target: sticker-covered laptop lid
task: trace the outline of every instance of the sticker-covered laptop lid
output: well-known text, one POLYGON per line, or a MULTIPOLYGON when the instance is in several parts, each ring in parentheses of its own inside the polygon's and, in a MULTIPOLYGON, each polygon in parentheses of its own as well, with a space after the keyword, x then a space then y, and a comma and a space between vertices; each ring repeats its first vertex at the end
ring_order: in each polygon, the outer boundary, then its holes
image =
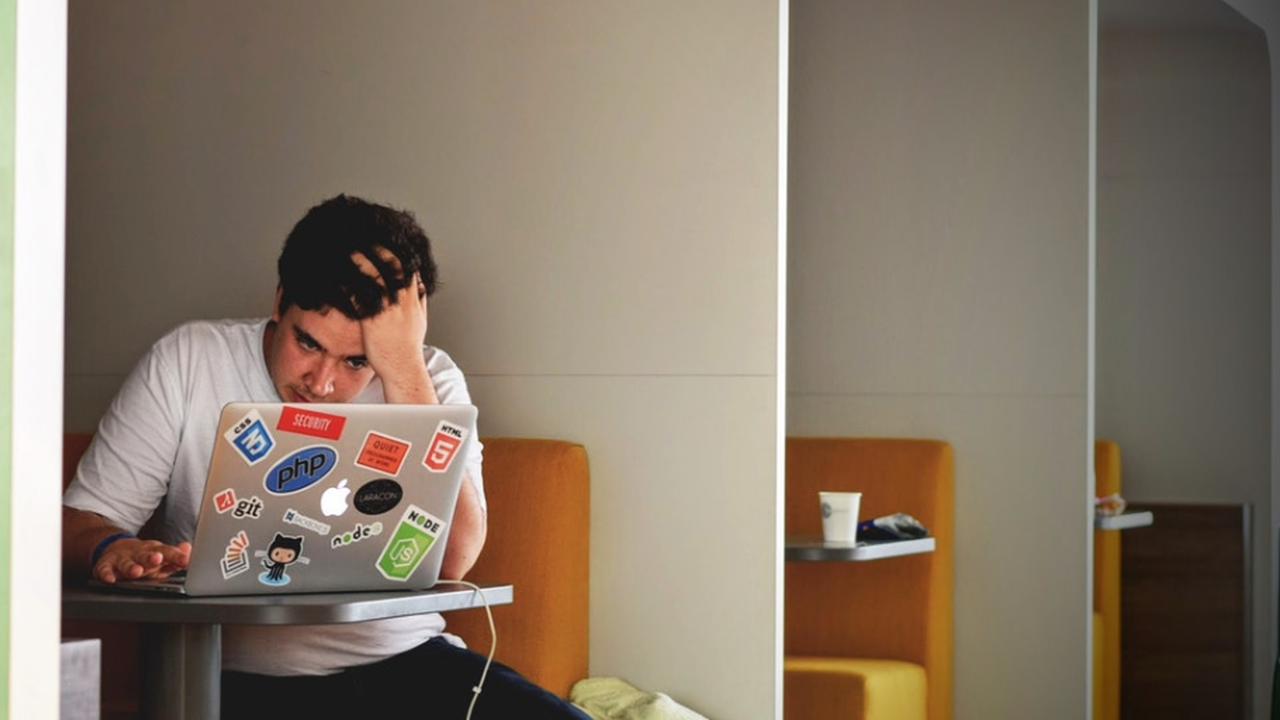
POLYGON ((185 585, 186 595, 225 595, 426 588, 436 584, 455 507, 475 432, 476 407, 466 405, 329 404, 230 403, 222 411, 185 585))

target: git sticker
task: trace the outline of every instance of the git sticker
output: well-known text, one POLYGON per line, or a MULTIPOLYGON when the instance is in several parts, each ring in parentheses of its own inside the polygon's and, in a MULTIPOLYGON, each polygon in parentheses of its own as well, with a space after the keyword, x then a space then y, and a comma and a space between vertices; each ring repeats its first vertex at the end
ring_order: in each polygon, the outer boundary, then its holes
POLYGON ((251 466, 267 457, 274 446, 274 440, 257 410, 251 410, 248 414, 235 423, 224 435, 225 439, 233 445, 245 461, 251 466))
POLYGON ((378 571, 387 579, 404 582, 410 577, 419 566, 445 527, 445 522, 411 503, 391 535, 376 564, 378 571))
POLYGON ((438 426, 427 450, 423 463, 430 471, 439 473, 447 470, 465 440, 467 433, 466 429, 442 419, 438 426))
POLYGON ((367 434, 364 444, 355 461, 356 464, 373 470, 393 476, 398 474, 411 447, 412 443, 371 431, 367 434))

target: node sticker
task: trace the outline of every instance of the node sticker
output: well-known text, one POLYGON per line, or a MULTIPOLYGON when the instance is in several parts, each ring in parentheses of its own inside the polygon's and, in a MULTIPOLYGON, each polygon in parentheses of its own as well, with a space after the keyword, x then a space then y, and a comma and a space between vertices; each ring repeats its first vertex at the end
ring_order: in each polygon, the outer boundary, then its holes
POLYGON ((421 563, 445 527, 444 521, 414 505, 410 504, 389 539, 376 564, 378 570, 387 579, 405 582, 411 576, 421 563))
POLYGON ((370 431, 367 435, 363 446, 356 459, 355 464, 393 476, 398 474, 411 447, 411 443, 385 435, 370 431))
POLYGON ((427 450, 423 463, 430 471, 439 473, 447 470, 466 438, 467 432, 464 428, 443 419, 438 426, 427 450))
POLYGON ((238 421, 224 434, 224 438, 233 445, 245 461, 251 466, 266 458, 274 446, 274 441, 257 409, 251 411, 238 421))
POLYGON ((277 426, 277 430, 323 438, 336 441, 340 438, 347 418, 341 416, 289 406, 284 406, 277 426))

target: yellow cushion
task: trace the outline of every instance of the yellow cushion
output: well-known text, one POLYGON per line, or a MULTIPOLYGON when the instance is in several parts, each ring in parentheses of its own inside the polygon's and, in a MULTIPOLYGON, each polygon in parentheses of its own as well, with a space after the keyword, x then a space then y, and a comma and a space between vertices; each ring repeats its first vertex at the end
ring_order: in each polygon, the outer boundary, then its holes
POLYGON ((925 670, 921 665, 905 661, 854 658, 789 656, 784 659, 784 720, 925 720, 927 712, 927 688, 925 670))

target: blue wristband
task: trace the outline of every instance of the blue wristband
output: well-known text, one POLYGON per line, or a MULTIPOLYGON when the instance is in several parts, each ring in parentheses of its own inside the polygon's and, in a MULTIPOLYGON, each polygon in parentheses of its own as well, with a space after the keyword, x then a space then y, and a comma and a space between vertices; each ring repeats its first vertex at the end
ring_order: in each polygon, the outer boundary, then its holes
POLYGON ((120 539, 137 537, 133 533, 127 532, 119 532, 108 536, 99 542, 92 553, 91 568, 95 567, 98 563, 102 555, 110 544, 120 539))

